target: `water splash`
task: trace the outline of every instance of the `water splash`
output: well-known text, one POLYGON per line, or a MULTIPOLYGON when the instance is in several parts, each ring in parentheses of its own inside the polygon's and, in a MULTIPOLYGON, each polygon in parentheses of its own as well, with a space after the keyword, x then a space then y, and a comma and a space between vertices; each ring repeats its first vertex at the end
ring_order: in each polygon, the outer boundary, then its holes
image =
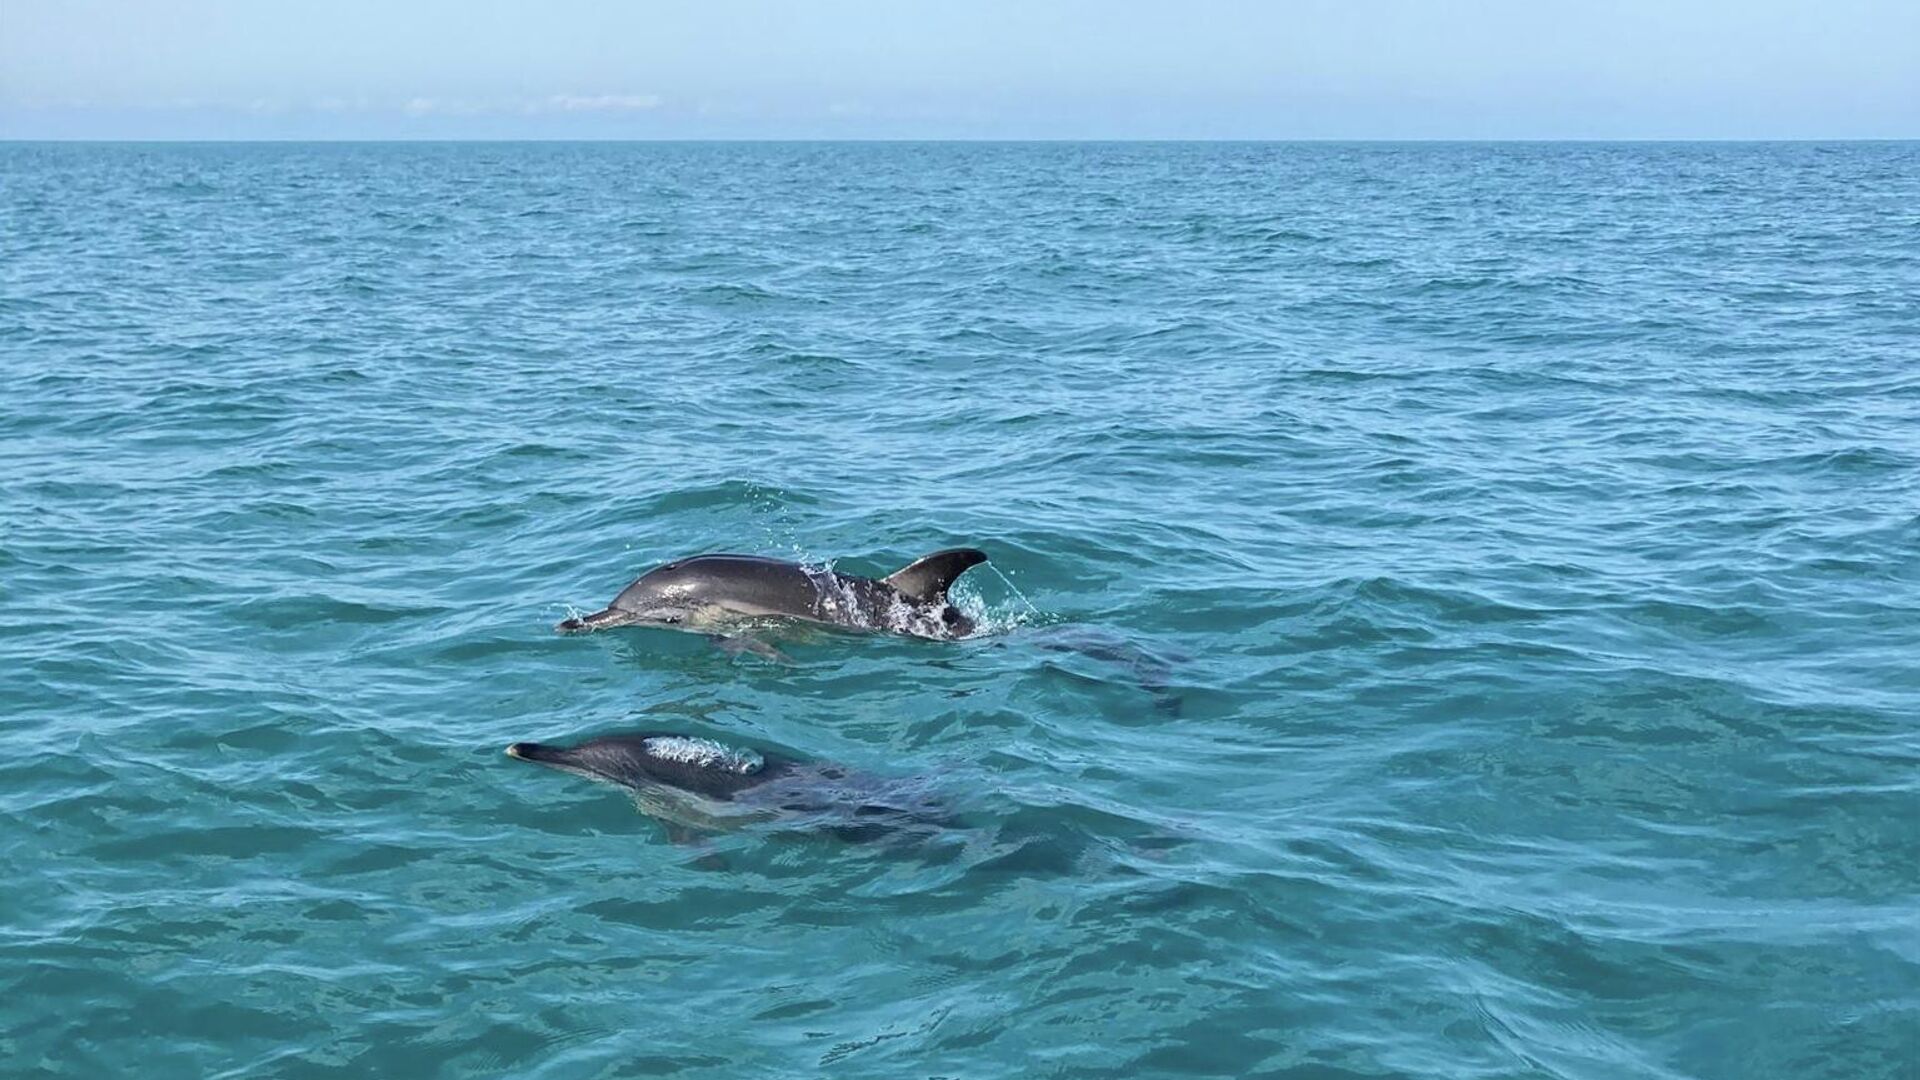
POLYGON ((1039 618, 1041 614, 1037 607, 1012 581, 998 566, 989 561, 985 565, 1025 606, 1029 615, 1034 618, 1039 618))
POLYGON ((764 765, 763 755, 748 749, 731 747, 713 740, 690 736, 658 736, 644 740, 643 745, 649 754, 660 759, 744 775, 756 774, 764 765))
POLYGON ((962 578, 949 589, 949 601, 974 623, 975 629, 966 638, 975 639, 1002 635, 1045 619, 1045 614, 989 562, 985 565, 1006 584, 1017 604, 1008 599, 997 603, 988 600, 971 578, 962 578))

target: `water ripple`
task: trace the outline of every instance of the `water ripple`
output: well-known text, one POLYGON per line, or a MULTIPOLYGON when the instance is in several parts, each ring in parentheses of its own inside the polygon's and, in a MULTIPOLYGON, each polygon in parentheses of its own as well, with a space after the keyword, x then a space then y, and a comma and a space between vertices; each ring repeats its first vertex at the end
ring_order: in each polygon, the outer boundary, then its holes
POLYGON ((988 1075, 1896 1077, 1911 1069, 1919 1002, 1920 806, 1920 506, 1919 246, 1899 215, 1920 198, 1913 145, 17 145, 0 147, 0 355, 10 386, 0 413, 0 786, 0 1055, 28 1075, 475 1075, 988 1075), (756 551, 874 575, 960 542, 993 554, 957 591, 989 632, 960 643, 802 638, 781 665, 646 631, 562 639, 550 627, 663 559, 705 550, 756 551), (831 762, 951 808, 940 828, 859 843, 800 819, 691 839, 669 833, 620 794, 506 760, 507 742, 666 729, 831 762))

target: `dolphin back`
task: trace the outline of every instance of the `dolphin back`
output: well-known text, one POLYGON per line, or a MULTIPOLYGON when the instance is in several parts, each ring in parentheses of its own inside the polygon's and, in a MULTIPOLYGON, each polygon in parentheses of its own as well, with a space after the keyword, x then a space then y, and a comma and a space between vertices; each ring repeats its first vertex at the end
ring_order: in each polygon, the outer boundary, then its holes
POLYGON ((974 548, 956 548, 929 554, 880 581, 773 558, 732 554, 708 554, 683 559, 651 569, 620 592, 604 611, 568 619, 556 626, 562 633, 631 625, 672 625, 710 633, 740 619, 783 618, 947 640, 973 632, 973 623, 948 601, 947 590, 964 571, 987 560, 986 554, 974 548))
POLYGON ((743 610, 808 618, 819 618, 820 600, 814 577, 798 564, 764 557, 730 554, 709 554, 678 560, 647 572, 619 593, 609 606, 613 609, 641 612, 660 603, 719 604, 743 610))

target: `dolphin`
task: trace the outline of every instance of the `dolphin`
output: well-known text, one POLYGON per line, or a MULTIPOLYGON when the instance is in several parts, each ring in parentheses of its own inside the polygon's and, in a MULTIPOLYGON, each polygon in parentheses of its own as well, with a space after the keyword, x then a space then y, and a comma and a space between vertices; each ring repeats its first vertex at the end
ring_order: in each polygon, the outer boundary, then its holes
POLYGON ((665 732, 603 736, 570 746, 517 741, 506 748, 507 755, 631 790, 641 811, 661 821, 676 842, 695 832, 713 832, 776 819, 818 828, 848 840, 874 839, 904 829, 930 830, 958 826, 925 791, 925 779, 889 779, 858 774, 836 764, 807 762, 775 753, 733 746, 702 737, 665 732))
POLYGON ((956 548, 929 554, 881 580, 877 580, 777 559, 735 554, 707 554, 675 561, 648 571, 621 591, 604 610, 558 622, 558 632, 582 632, 636 625, 666 627, 717 635, 720 640, 767 620, 817 624, 858 631, 884 632, 948 641, 971 634, 976 624, 948 600, 947 589, 966 570, 987 560, 985 553, 973 548, 956 548))
POLYGON ((1173 689, 1175 665, 1193 659, 1190 655, 1163 649, 1158 651, 1137 645, 1126 636, 1091 626, 1059 626, 1043 628, 1027 637, 1042 650, 1073 653, 1111 664, 1128 673, 1139 687, 1152 695, 1157 709, 1174 716, 1180 715, 1183 707, 1182 697, 1173 689))

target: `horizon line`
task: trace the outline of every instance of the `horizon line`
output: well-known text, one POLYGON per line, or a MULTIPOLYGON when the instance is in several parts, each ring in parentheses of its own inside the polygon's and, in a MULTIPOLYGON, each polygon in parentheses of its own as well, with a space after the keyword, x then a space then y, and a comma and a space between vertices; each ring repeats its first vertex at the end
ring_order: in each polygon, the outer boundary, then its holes
POLYGON ((131 138, 63 136, 23 137, 0 135, 0 144, 201 145, 288 144, 520 144, 532 143, 611 144, 759 144, 763 143, 984 144, 1314 144, 1537 144, 1541 143, 1630 144, 1663 143, 1893 143, 1920 142, 1920 135, 1890 136, 1534 136, 1511 137, 1423 136, 1408 137, 1346 136, 1242 137, 962 137, 763 136, 751 137, 694 136, 662 137, 527 136, 523 137, 391 137, 387 136, 275 138, 271 137, 212 138, 164 136, 131 138))

